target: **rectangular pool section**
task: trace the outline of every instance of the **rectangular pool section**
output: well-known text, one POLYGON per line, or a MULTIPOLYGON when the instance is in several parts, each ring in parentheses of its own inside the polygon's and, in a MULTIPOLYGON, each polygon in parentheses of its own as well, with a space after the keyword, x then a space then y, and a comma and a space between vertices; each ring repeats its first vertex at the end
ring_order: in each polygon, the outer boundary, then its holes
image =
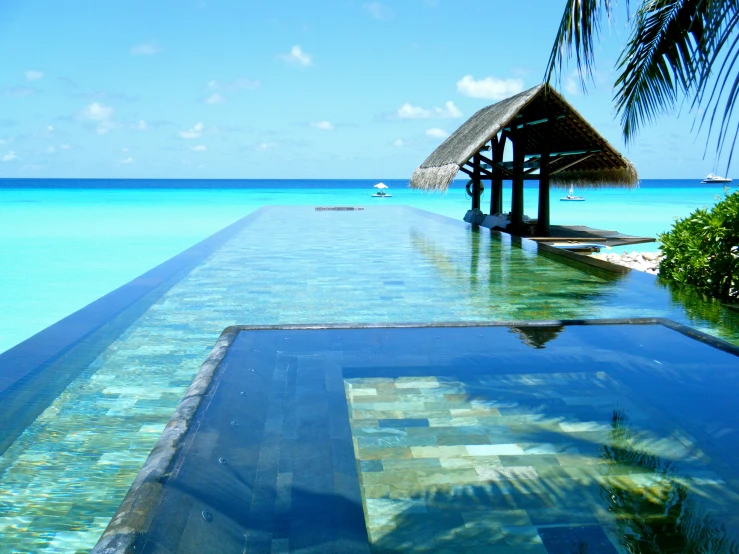
POLYGON ((166 435, 99 546, 139 552, 340 552, 442 552, 487 553, 652 552, 655 544, 664 552, 734 552, 739 546, 739 434, 735 425, 735 391, 739 383, 738 349, 666 321, 644 320, 448 327, 285 329, 231 329, 204 369, 200 407, 171 425, 189 429, 175 441, 166 435))
MULTIPOLYGON (((705 302, 684 303, 650 276, 636 272, 618 275, 569 262, 539 249, 536 245, 413 208, 389 205, 339 211, 304 207, 263 207, 227 228, 0 355, 0 551, 41 552, 87 551, 95 544, 115 512, 222 330, 230 325, 345 324, 351 325, 653 317, 670 318, 739 344, 739 314, 705 302)), ((354 429, 361 429, 361 418, 351 418, 354 429)), ((377 382, 378 392, 391 384, 377 382)), ((384 532, 372 523, 371 532, 384 532)))

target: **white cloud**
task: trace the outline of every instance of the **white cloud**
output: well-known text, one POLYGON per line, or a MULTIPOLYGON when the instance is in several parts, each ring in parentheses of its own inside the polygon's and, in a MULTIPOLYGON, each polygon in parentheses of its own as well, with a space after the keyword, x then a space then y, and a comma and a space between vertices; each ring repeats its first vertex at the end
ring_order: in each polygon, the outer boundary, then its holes
POLYGON ((151 42, 153 43, 142 43, 132 46, 131 50, 131 54, 136 55, 154 55, 162 51, 162 48, 158 44, 151 42))
POLYGON ((24 74, 27 80, 31 81, 35 80, 39 80, 43 78, 44 74, 42 71, 34 70, 25 70, 24 74))
POLYGON ((397 138, 393 143, 393 145, 397 147, 401 147, 405 145, 405 143, 401 138, 397 138))
POLYGON ((47 153, 48 153, 52 154, 56 152, 56 151, 55 147, 51 146, 50 146, 46 148, 47 153))
POLYGON ((127 147, 120 148, 122 149, 120 150, 124 153, 128 152, 129 150, 129 148, 127 147))
POLYGON ((105 134, 118 125, 112 120, 112 118, 115 111, 112 107, 105 106, 97 102, 93 102, 82 111, 82 117, 97 124, 96 130, 98 134, 105 134))
POLYGON ((326 131, 330 131, 334 129, 334 125, 331 122, 323 120, 325 121, 313 122, 310 125, 318 129, 326 131))
POLYGON ((207 151, 207 146, 203 145, 198 145, 191 148, 191 150, 195 152, 200 152, 207 151))
POLYGON ((503 99, 520 92, 524 89, 524 83, 522 79, 499 79, 492 77, 487 77, 479 80, 475 80, 472 75, 466 75, 457 82, 457 91, 462 94, 469 97, 497 100, 503 99))
POLYGON ((94 102, 87 106, 83 111, 83 117, 90 120, 97 121, 102 121, 109 120, 112 116, 114 112, 113 108, 105 106, 96 102, 94 102))
POLYGON ((179 134, 181 138, 188 139, 194 139, 199 137, 203 131, 204 127, 202 122, 198 122, 190 129, 186 131, 180 131, 179 134))
POLYGON ((60 147, 60 149, 65 150, 69 150, 71 147, 71 145, 67 144, 61 144, 60 147))
POLYGON ((433 138, 445 138, 449 136, 449 133, 444 130, 440 128, 431 128, 426 131, 426 135, 433 138))
POLYGON ((216 104, 223 103, 225 102, 225 98, 218 93, 214 93, 207 97, 204 102, 207 104, 216 104))
POLYGON ((294 45, 291 49, 289 54, 284 54, 279 56, 282 60, 288 63, 305 67, 313 65, 312 56, 301 49, 300 45, 294 45))
POLYGON ((133 125, 133 129, 143 131, 148 129, 148 123, 144 120, 142 119, 133 125))
POLYGON ((53 132, 55 130, 53 126, 49 125, 47 127, 47 131, 49 132, 53 132))
POLYGON ((119 161, 121 162, 118 163, 125 164, 131 164, 135 161, 134 160, 133 158, 129 156, 119 161))
POLYGON ((393 12, 389 7, 385 6, 379 2, 373 1, 375 2, 371 2, 363 4, 363 8, 375 19, 381 20, 390 18, 393 14, 393 12))
POLYGON ((18 157, 14 151, 11 151, 1 156, 0 157, 0 161, 3 162, 9 162, 18 159, 18 157))
POLYGON ((262 142, 257 145, 257 149, 262 150, 270 150, 275 148, 278 146, 277 143, 273 142, 262 142))
POLYGON ((409 103, 403 104, 397 111, 397 116, 401 119, 417 119, 440 118, 458 118, 462 116, 461 112, 451 100, 445 103, 444 108, 434 107, 430 109, 414 106, 409 103))

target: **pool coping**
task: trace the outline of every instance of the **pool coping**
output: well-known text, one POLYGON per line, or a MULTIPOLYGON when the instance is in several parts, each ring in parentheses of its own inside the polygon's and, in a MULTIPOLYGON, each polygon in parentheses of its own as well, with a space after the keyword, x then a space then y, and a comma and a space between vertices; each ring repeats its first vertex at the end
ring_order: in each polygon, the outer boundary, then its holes
POLYGON ((355 329, 441 328, 488 327, 541 327, 607 325, 661 325, 720 350, 739 357, 739 347, 697 330, 665 318, 619 318, 609 319, 473 322, 376 324, 315 324, 260 326, 239 325, 227 327, 219 337, 213 349, 199 370, 188 390, 138 474, 115 514, 93 550, 93 554, 114 554, 134 552, 136 539, 148 531, 162 499, 167 481, 175 468, 173 464, 183 448, 186 436, 202 401, 208 393, 214 377, 236 337, 243 331, 261 331, 355 329))

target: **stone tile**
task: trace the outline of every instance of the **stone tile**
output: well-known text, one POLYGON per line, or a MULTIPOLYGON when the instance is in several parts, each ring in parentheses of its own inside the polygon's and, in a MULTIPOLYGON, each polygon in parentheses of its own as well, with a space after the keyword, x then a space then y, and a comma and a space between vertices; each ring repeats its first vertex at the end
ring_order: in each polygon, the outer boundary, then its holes
POLYGON ((379 420, 379 425, 381 428, 386 427, 402 428, 415 427, 429 427, 429 422, 427 418, 422 419, 385 419, 379 420))
POLYGON ((412 455, 412 451, 418 448, 439 448, 437 447, 366 447, 364 448, 359 448, 359 458, 363 460, 380 460, 386 458, 407 458, 416 457, 412 455))
POLYGON ((500 455, 499 458, 502 465, 510 467, 515 466, 531 466, 535 467, 544 466, 558 466, 559 462, 558 457, 554 455, 544 455, 528 454, 524 455, 500 455))
POLYGON ((517 455, 524 454, 524 450, 517 444, 494 444, 492 445, 471 445, 465 446, 466 454, 472 456, 489 456, 512 455, 517 455))
POLYGON ((439 446, 449 446, 472 445, 481 445, 490 444, 490 438, 486 435, 478 434, 480 435, 473 435, 469 434, 465 435, 445 435, 440 436, 436 439, 439 446))
POLYGON ((435 458, 459 456, 464 456, 469 454, 467 446, 436 446, 422 447, 410 447, 410 451, 414 458, 435 458))
POLYGON ((380 472, 384 470, 383 465, 381 459, 374 459, 370 460, 359 460, 360 466, 360 470, 363 472, 380 472))

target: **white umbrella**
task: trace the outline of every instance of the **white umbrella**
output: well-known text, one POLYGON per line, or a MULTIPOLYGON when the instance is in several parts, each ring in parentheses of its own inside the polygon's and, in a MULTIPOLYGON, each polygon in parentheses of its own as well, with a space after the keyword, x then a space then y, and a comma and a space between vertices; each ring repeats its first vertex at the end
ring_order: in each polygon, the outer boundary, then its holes
POLYGON ((374 188, 382 189, 386 189, 389 187, 383 183, 379 183, 375 185, 374 184, 374 188))

